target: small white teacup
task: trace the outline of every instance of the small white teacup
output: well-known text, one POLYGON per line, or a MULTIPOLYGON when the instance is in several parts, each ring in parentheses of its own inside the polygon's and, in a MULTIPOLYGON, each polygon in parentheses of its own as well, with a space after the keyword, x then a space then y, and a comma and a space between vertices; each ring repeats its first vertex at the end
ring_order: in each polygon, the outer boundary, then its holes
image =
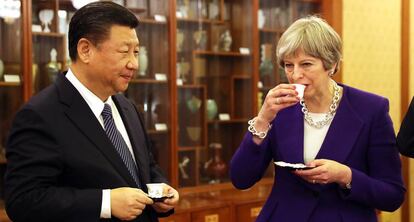
POLYGON ((295 86, 295 90, 298 92, 298 96, 299 98, 303 98, 304 92, 306 86, 302 84, 291 84, 295 86))
POLYGON ((146 184, 146 185, 148 189, 148 196, 152 198, 160 198, 164 197, 164 187, 163 183, 148 183, 150 184, 146 184))

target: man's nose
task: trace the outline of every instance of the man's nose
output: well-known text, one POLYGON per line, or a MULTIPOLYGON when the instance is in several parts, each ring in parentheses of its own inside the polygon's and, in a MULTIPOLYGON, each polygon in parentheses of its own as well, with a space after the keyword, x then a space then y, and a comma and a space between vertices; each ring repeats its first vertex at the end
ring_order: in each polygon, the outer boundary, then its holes
POLYGON ((128 65, 127 63, 127 68, 135 70, 137 70, 139 66, 138 62, 138 58, 134 55, 133 54, 129 60, 128 65))

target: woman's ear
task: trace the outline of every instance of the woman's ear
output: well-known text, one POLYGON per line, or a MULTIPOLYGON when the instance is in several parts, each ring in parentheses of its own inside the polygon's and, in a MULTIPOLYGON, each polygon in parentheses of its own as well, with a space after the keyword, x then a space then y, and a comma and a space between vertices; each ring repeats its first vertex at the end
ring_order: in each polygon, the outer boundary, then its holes
POLYGON ((84 38, 82 38, 78 41, 77 48, 77 49, 79 60, 86 64, 88 64, 90 61, 92 54, 92 47, 93 47, 92 43, 88 40, 84 38))
POLYGON ((331 78, 336 72, 337 70, 337 63, 335 63, 329 71, 328 74, 331 78))

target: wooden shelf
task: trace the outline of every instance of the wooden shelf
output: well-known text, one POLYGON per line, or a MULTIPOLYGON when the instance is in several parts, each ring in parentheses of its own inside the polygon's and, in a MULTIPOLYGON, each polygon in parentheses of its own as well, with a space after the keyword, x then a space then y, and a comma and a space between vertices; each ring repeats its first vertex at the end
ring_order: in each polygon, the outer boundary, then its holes
POLYGON ((188 18, 177 18, 177 22, 180 23, 184 23, 203 24, 214 24, 216 25, 225 24, 225 22, 221 20, 210 19, 206 19, 188 18))
POLYGON ((8 82, 0 81, 0 87, 16 87, 21 86, 21 83, 13 82, 8 82))
POLYGON ((147 133, 150 135, 157 135, 168 134, 169 130, 168 129, 166 130, 158 130, 150 129, 152 130, 147 130, 147 133))
POLYGON ((158 21, 154 19, 145 18, 141 18, 139 19, 140 23, 145 24, 161 25, 166 25, 168 24, 167 21, 158 21))
POLYGON ((193 53, 194 55, 199 56, 220 56, 237 57, 249 57, 252 55, 250 54, 244 54, 237 52, 230 52, 214 51, 196 50, 194 50, 193 53))
POLYGON ((130 82, 130 83, 135 84, 166 84, 169 82, 166 80, 164 81, 152 79, 132 79, 130 82))
POLYGON ((235 75, 231 77, 235 80, 250 80, 253 78, 251 76, 243 75, 235 75))
POLYGON ((204 85, 194 84, 182 84, 184 85, 176 86, 180 89, 202 89, 206 87, 204 85))
POLYGON ((238 119, 222 120, 210 120, 209 119, 208 124, 234 124, 247 123, 248 119, 246 118, 247 119, 242 118, 244 119, 238 119))
POLYGON ((46 37, 52 37, 63 38, 67 35, 55 32, 32 32, 33 36, 46 37))
POLYGON ((201 146, 187 146, 189 147, 185 146, 180 146, 182 147, 178 147, 178 151, 180 152, 185 151, 194 151, 198 149, 202 149, 205 147, 201 146))
POLYGON ((260 32, 265 33, 281 34, 285 31, 285 29, 279 28, 276 29, 272 28, 263 28, 259 29, 260 32))

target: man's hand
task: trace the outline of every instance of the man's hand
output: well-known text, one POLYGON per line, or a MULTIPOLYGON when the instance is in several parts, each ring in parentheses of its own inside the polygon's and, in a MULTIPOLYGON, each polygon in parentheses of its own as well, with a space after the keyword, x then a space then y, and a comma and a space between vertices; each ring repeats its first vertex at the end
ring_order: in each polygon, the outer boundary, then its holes
POLYGON ((164 189, 163 187, 164 193, 165 194, 172 195, 172 197, 170 198, 165 199, 163 202, 157 202, 152 205, 155 211, 160 212, 158 213, 163 213, 167 212, 172 209, 178 204, 179 198, 179 194, 177 190, 176 190, 172 187, 164 183, 164 189))
POLYGON ((153 204, 153 202, 147 195, 147 194, 140 189, 125 187, 121 188, 113 189, 111 191, 111 212, 112 216, 118 218, 122 220, 131 220, 135 219, 138 215, 142 214, 142 212, 147 204, 153 204))

